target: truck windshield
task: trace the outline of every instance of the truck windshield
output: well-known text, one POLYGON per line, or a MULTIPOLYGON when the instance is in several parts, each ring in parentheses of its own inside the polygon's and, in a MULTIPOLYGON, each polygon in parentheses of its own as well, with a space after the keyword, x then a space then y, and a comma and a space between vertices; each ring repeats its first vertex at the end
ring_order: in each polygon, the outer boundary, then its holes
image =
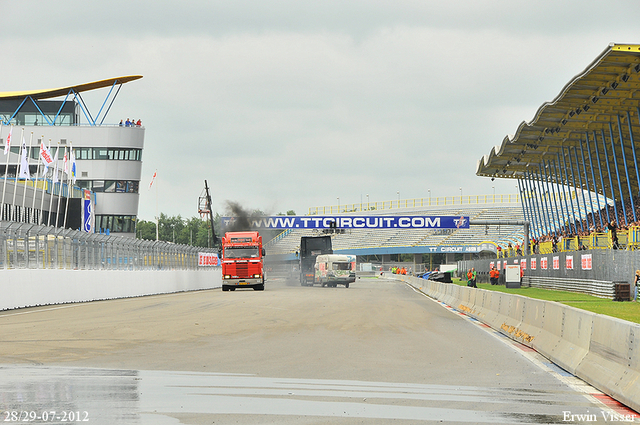
POLYGON ((224 257, 228 259, 239 258, 259 258, 259 251, 257 246, 248 246, 246 247, 226 247, 224 253, 224 257))
POLYGON ((351 270, 351 263, 333 263, 333 270, 351 270))

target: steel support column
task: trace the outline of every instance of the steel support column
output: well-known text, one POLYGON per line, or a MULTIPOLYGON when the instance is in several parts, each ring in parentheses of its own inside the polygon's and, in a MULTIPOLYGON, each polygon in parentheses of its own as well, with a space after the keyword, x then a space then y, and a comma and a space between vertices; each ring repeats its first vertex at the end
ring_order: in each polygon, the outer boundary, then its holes
POLYGON ((600 176, 602 187, 603 195, 605 198, 605 203, 604 208, 606 213, 607 219, 608 224, 611 220, 608 205, 606 191, 606 187, 604 181, 601 164, 602 165, 599 155, 597 135, 594 129, 593 133, 594 139, 594 144, 597 160, 600 176))
MULTIPOLYGON (((577 221, 575 214, 575 211, 573 199, 571 195, 571 193, 569 193, 570 198, 571 202, 571 212, 573 219, 573 233, 575 234, 579 233, 578 232, 576 221, 577 221)), ((565 147, 561 146, 562 154, 563 152, 562 159, 564 171, 564 175, 566 176, 566 183, 567 187, 571 187, 569 184, 569 180, 565 157, 564 148, 565 147)), ((574 189, 575 192, 575 185, 572 185, 574 189)))
MULTIPOLYGON (((584 193, 584 189, 582 180, 582 176, 580 172, 579 161, 578 155, 577 148, 573 148, 576 164, 576 170, 578 175, 580 187, 581 194, 582 196, 585 215, 586 225, 587 231, 589 228, 589 221, 588 217, 591 210, 590 206, 587 208, 586 199, 584 193)), ((583 232, 586 229, 582 228, 583 232)), ((595 226, 595 220, 594 223, 594 228, 595 226)), ((581 222, 582 224, 582 219, 581 222)))
MULTIPOLYGON (((586 187, 590 202, 589 205, 589 210, 591 213, 593 225, 594 231, 596 227, 595 215, 593 212, 593 201, 589 184, 589 180, 586 168, 586 164, 583 146, 582 139, 580 141, 580 150, 585 181, 586 187)), ((587 216, 588 218, 588 213, 587 216)))
MULTIPOLYGON (((630 142, 633 154, 633 157, 636 174, 638 186, 638 190, 640 191, 640 174, 638 168, 637 157, 635 147, 635 142, 633 137, 633 133, 631 123, 631 118, 630 113, 631 112, 627 111, 627 119, 630 138, 630 142)), ((638 113, 640 113, 640 108, 638 108, 638 113)))
MULTIPOLYGON (((627 185, 631 207, 633 215, 633 222, 637 221, 634 202, 629 173, 627 165, 624 143, 624 140, 622 132, 622 126, 620 116, 616 115, 617 120, 619 137, 622 153, 622 157, 627 181, 627 185)), ((626 213, 625 215, 625 224, 627 224, 626 213)), ((635 160, 635 154, 634 157, 635 160)), ((623 203, 624 206, 624 200, 623 203)))
POLYGON ((533 214, 535 222, 534 224, 536 228, 536 232, 538 236, 544 233, 544 228, 541 224, 539 209, 539 206, 537 202, 537 194, 533 188, 533 184, 531 180, 530 173, 526 172, 525 174, 527 178, 524 182, 528 191, 530 195, 530 200, 532 207, 533 214))
MULTIPOLYGON (((570 218, 570 214, 568 205, 566 197, 566 193, 565 188, 568 186, 565 184, 560 163, 560 157, 558 152, 557 155, 557 171, 556 168, 556 164, 554 161, 554 172, 556 175, 560 174, 560 182, 562 182, 563 189, 562 190, 562 199, 564 200, 565 206, 566 218, 565 222, 563 226, 563 230, 566 230, 566 224, 569 223, 570 218), (558 172, 559 169, 559 174, 558 172)), ((571 225, 570 228, 571 231, 571 225)))
MULTIPOLYGON (((617 160, 617 156, 615 150, 614 138, 612 126, 611 122, 608 122, 612 150, 612 154, 614 159, 616 174, 620 196, 620 202, 622 207, 625 225, 627 224, 626 209, 624 199, 625 197, 623 192, 620 178, 619 167, 617 160)), ((619 225, 622 223, 618 223, 619 225)))
POLYGON ((553 227, 551 219, 552 214, 550 212, 550 204, 549 199, 550 193, 548 189, 548 182, 544 181, 543 180, 543 176, 542 169, 540 165, 538 165, 539 171, 540 180, 540 184, 545 191, 543 192, 543 196, 545 208, 545 212, 548 224, 548 229, 547 234, 551 234, 553 227), (545 190, 545 182, 547 185, 545 190))
MULTIPOLYGON (((560 226, 562 222, 559 215, 558 203, 557 202, 554 184, 553 180, 551 183, 551 192, 553 197, 553 201, 555 216, 554 218, 556 225, 553 230, 554 231, 560 226)), ((543 160, 545 179, 548 183, 549 179, 549 176, 551 172, 550 165, 543 160), (549 175, 547 175, 547 167, 549 170, 549 175)), ((556 180, 558 179, 553 179, 556 180)))
MULTIPOLYGON (((571 146, 567 146, 568 157, 569 161, 569 165, 571 173, 571 180, 574 190, 578 212, 577 220, 580 226, 580 230, 584 231, 584 227, 582 222, 581 213, 581 209, 579 201, 579 196, 577 191, 577 187, 573 165, 572 157, 571 152, 571 146)), ((577 226, 576 227, 576 234, 578 233, 577 226)))
MULTIPOLYGON (((607 167, 607 173, 609 177, 609 180, 614 209, 614 213, 615 215, 614 219, 608 221, 614 221, 618 224, 618 214, 615 194, 612 177, 611 176, 610 164, 608 154, 606 147, 606 138, 603 130, 601 128, 601 138, 602 136, 604 154, 607 167)), ((608 212, 608 207, 607 210, 608 212)))
POLYGON ((594 186, 594 192, 596 196, 596 203, 597 203, 599 219, 600 223, 600 227, 603 228, 604 226, 602 218, 602 208, 600 205, 600 197, 597 188, 597 183, 594 172, 594 168, 591 154, 590 149, 589 139, 588 132, 585 132, 585 138, 589 160, 591 171, 592 179, 594 186))

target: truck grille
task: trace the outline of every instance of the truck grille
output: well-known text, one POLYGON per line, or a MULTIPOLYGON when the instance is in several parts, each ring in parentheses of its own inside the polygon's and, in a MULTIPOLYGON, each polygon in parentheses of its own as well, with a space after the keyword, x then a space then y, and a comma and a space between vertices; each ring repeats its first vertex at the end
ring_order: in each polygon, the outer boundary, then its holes
POLYGON ((237 263, 236 266, 236 275, 240 277, 246 277, 248 273, 248 264, 246 263, 237 263))

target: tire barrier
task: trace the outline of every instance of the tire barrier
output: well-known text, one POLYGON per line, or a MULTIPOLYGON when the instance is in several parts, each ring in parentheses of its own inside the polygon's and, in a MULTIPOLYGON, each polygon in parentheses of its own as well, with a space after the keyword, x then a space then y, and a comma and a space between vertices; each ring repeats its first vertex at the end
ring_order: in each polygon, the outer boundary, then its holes
POLYGON ((384 273, 385 277, 403 281, 433 298, 459 310, 511 338, 535 350, 559 366, 636 411, 640 411, 640 325, 630 322, 578 309, 555 302, 532 299, 523 296, 430 281, 409 276, 400 276, 384 273))

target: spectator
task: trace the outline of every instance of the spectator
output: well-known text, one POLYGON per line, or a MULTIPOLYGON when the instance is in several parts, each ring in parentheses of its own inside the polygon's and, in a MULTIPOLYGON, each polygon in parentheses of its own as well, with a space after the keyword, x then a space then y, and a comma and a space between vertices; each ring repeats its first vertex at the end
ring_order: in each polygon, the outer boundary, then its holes
POLYGON ((618 249, 619 245, 617 233, 617 226, 614 220, 613 219, 607 227, 608 229, 611 233, 612 248, 614 249, 618 249))

